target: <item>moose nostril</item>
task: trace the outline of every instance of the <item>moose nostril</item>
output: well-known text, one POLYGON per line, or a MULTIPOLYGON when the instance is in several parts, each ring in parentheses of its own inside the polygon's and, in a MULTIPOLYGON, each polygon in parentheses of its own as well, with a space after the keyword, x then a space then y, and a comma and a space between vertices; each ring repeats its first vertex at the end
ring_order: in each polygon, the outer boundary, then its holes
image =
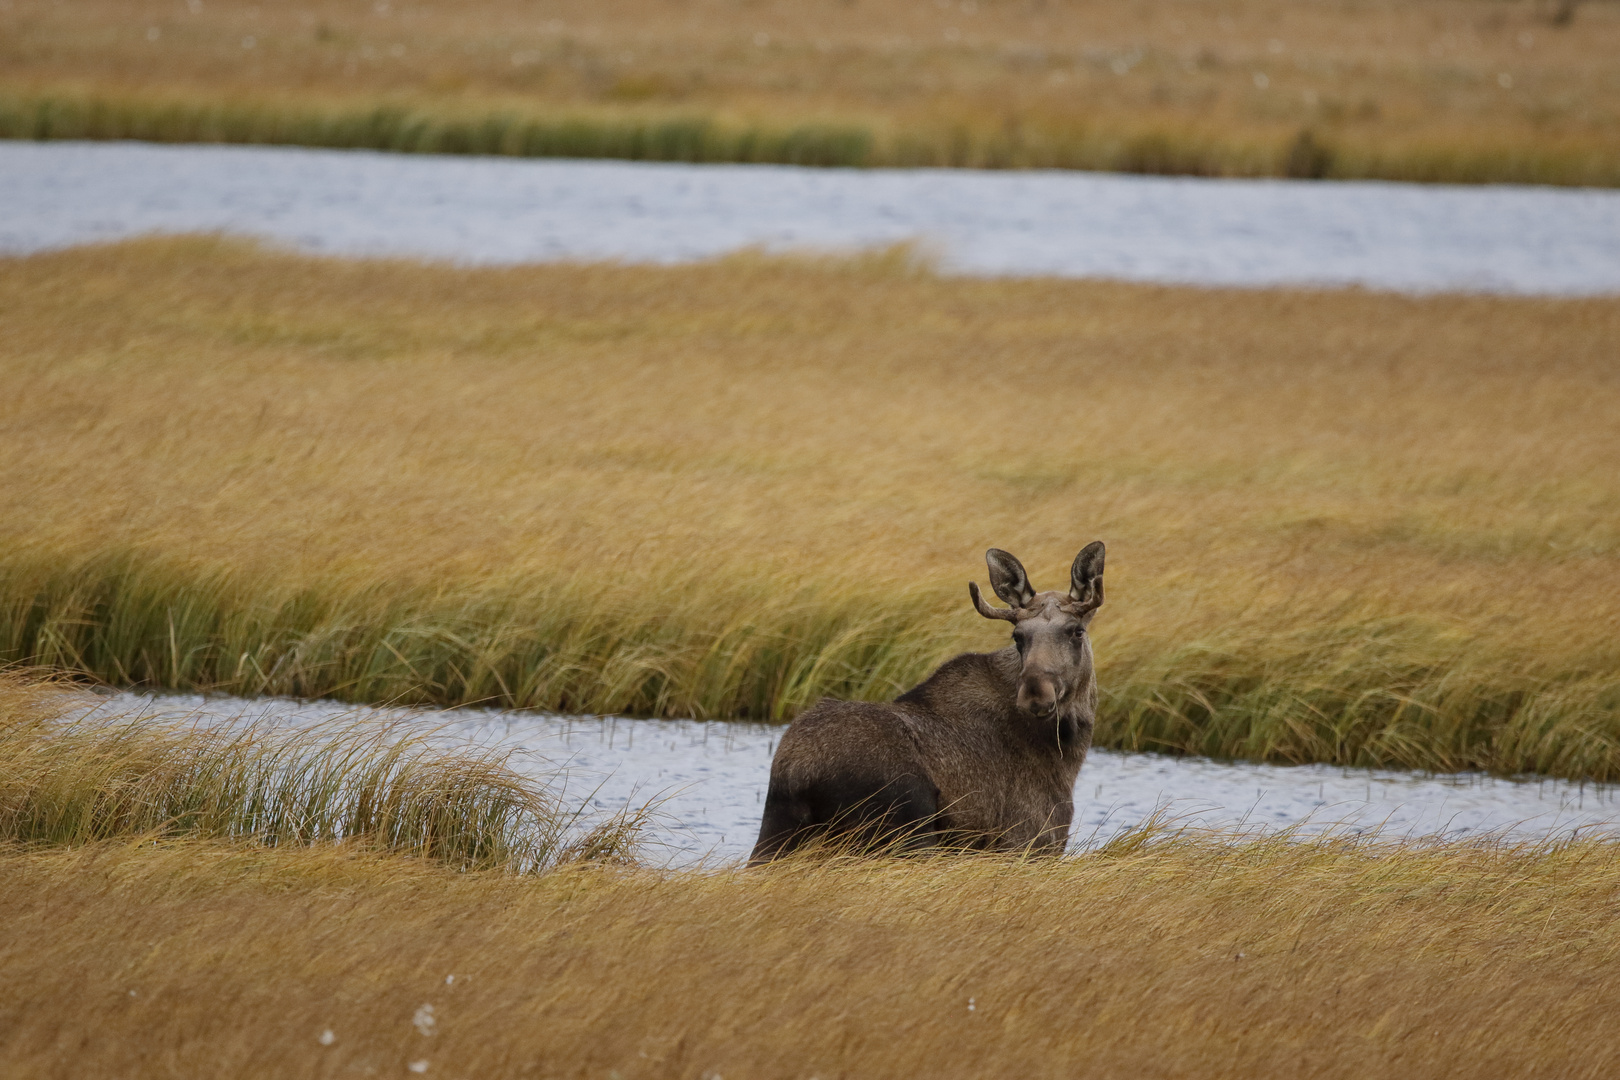
POLYGON ((1019 704, 1033 714, 1039 716, 1044 716, 1055 710, 1056 698, 1050 686, 1040 681, 1031 680, 1020 686, 1019 704))

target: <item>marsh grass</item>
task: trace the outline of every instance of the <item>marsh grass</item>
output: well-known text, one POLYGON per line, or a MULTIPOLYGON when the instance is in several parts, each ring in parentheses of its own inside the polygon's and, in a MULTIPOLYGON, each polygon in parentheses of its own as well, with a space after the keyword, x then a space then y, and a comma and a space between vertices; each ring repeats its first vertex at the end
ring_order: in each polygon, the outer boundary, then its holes
MULTIPOLYGON (((894 697, 962 647, 961 614, 921 593, 910 597, 825 587, 774 597, 769 579, 718 595, 678 582, 653 591, 572 584, 537 590, 533 581, 456 598, 338 578, 290 590, 277 580, 235 580, 223 570, 199 575, 122 555, 77 566, 0 574, 0 610, 11 656, 127 686, 425 705, 477 705, 627 715, 787 720, 825 695, 866 701, 894 697)), ((1472 770, 1610 780, 1620 777, 1620 687, 1611 670, 1559 672, 1532 658, 1516 662, 1415 619, 1394 618, 1172 645, 1159 653, 1106 656, 1097 745, 1121 749, 1293 763, 1318 762, 1450 772, 1472 770)))
POLYGON ((917 124, 898 132, 858 120, 747 122, 724 119, 699 111, 636 113, 610 107, 564 108, 545 113, 524 106, 470 114, 464 105, 348 103, 328 106, 274 101, 223 103, 156 99, 0 95, 0 138, 34 140, 137 140, 150 142, 301 146, 419 153, 677 162, 767 163, 831 167, 1051 168, 1169 175, 1391 180, 1440 183, 1517 183, 1580 186, 1620 186, 1620 158, 1602 142, 1494 146, 1477 141, 1381 145, 1307 128, 1217 137, 1195 127, 1166 124, 1135 130, 1127 125, 1029 122, 1019 125, 976 122, 917 124))
POLYGON ((542 18, 518 0, 397 8, 313 0, 296 8, 225 0, 182 12, 166 0, 92 0, 74 5, 18 0, 0 11, 0 137, 288 144, 425 152, 862 166, 1056 167, 1181 174, 1615 185, 1620 180, 1615 81, 1620 12, 1612 3, 1584 3, 1562 22, 1533 0, 1467 0, 1191 3, 1130 10, 1102 0, 1065 0, 1044 4, 819 0, 753 4, 745 14, 722 0, 556 0, 542 18))
POLYGON ((266 850, 193 841, 44 850, 0 847, 0 912, 12 944, 0 954, 0 975, 11 988, 0 1047, 17 1076, 154 1075, 166 1071, 398 1072, 425 1060, 430 1075, 756 1076, 1435 1077, 1460 1074, 1603 1077, 1620 1065, 1620 1044, 1606 1020, 1616 1008, 1620 926, 1612 916, 1620 865, 1612 842, 1405 844, 1341 837, 1308 842, 1159 831, 1135 833, 1092 855, 1070 858, 799 859, 744 873, 577 869, 539 876, 446 872, 426 863, 331 846, 266 850), (428 1006, 435 1023, 412 1025, 428 1006))
POLYGON ((1615 440, 1617 302, 1180 289, 1089 282, 964 280, 938 276, 908 250, 849 259, 738 257, 681 268, 554 266, 491 270, 310 259, 207 239, 152 241, 0 261, 0 552, 0 654, 128 686, 647 715, 786 719, 820 696, 888 698, 959 650, 1001 648, 1005 636, 970 611, 964 589, 992 544, 1020 554, 1039 588, 1060 585, 1078 546, 1098 536, 1109 544, 1109 601, 1094 629, 1103 699, 1100 745, 1265 760, 1620 779, 1620 443, 1615 440))
POLYGON ((405 107, 395 104, 326 107, 269 102, 241 103, 52 97, 0 97, 0 138, 42 140, 140 140, 149 142, 284 145, 426 153, 694 162, 772 163, 817 166, 857 166, 888 163, 874 158, 872 132, 864 127, 823 122, 778 126, 724 124, 704 115, 637 115, 611 109, 546 115, 510 109, 469 116, 459 108, 405 107))
POLYGON ((11 651, 53 668, 96 675, 118 685, 203 689, 245 696, 274 695, 425 704, 481 704, 568 712, 784 720, 824 695, 871 699, 896 694, 941 657, 937 619, 927 604, 906 596, 875 598, 811 584, 786 593, 769 578, 731 582, 722 598, 704 594, 690 581, 667 581, 654 591, 586 581, 526 580, 483 582, 448 594, 341 575, 289 587, 285 581, 182 566, 125 551, 62 566, 15 564, 0 570, 0 633, 11 651))
POLYGON ((159 841, 206 838, 278 847, 341 843, 365 849, 432 859, 463 870, 542 871, 575 859, 629 858, 639 817, 634 811, 582 836, 569 830, 573 818, 548 794, 506 767, 500 754, 470 750, 446 752, 403 725, 336 721, 292 730, 265 724, 214 728, 92 708, 60 683, 31 681, 26 673, 0 671, 0 840, 27 845, 81 845, 113 840, 159 841))
POLYGON ((1249 643, 1202 641, 1171 649, 1138 663, 1109 664, 1099 742, 1114 748, 1293 763, 1320 761, 1449 772, 1479 769, 1508 774, 1529 773, 1609 780, 1620 778, 1620 734, 1608 719, 1620 714, 1620 686, 1605 667, 1556 673, 1530 658, 1483 651, 1418 619, 1392 618, 1303 630, 1249 643))

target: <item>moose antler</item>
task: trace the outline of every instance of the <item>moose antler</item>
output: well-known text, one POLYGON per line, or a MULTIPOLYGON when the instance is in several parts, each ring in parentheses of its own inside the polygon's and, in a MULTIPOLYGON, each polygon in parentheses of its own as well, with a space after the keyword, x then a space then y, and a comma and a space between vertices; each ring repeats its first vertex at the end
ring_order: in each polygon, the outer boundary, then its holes
POLYGON ((969 589, 976 610, 984 617, 990 619, 1000 619, 1015 623, 1019 620, 1014 610, 992 607, 984 601, 976 582, 969 582, 969 589))

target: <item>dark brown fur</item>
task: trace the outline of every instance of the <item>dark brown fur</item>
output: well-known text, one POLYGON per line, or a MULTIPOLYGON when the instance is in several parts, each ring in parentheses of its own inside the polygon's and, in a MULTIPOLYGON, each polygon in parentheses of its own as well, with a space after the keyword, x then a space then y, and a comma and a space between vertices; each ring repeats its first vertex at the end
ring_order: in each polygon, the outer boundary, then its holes
POLYGON ((760 834, 751 861, 760 863, 811 843, 836 842, 914 850, 946 845, 1059 854, 1066 844, 1073 811, 1073 788, 1091 741, 1097 698, 1087 626, 1102 601, 1103 545, 1094 542, 1076 557, 1069 594, 1032 592, 1021 563, 996 548, 987 554, 993 588, 1012 608, 992 609, 969 587, 980 614, 1014 623, 1015 644, 995 653, 957 655, 919 685, 888 704, 823 700, 792 723, 774 757, 760 834))

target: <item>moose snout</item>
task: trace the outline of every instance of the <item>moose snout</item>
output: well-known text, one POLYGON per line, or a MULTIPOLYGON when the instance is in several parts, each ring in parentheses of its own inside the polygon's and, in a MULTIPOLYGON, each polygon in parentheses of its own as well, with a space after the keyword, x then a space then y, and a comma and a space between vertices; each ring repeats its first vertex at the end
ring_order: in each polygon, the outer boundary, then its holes
POLYGON ((1037 676, 1027 676, 1020 681, 1017 696, 1017 703, 1020 708, 1036 716, 1044 717, 1050 715, 1056 710, 1061 688, 1056 680, 1049 677, 1037 676))

